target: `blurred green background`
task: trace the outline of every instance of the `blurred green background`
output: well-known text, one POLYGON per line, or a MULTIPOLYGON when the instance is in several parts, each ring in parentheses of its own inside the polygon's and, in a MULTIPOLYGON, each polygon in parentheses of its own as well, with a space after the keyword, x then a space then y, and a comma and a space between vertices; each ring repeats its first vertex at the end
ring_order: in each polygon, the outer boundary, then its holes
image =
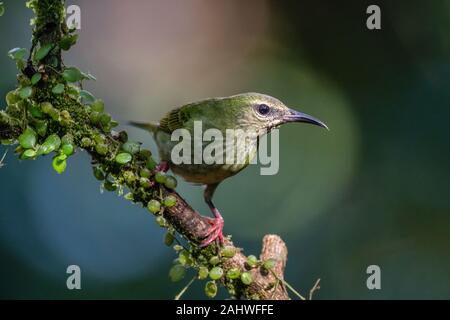
MULTIPOLYGON (((261 176, 256 165, 220 185, 214 200, 226 219, 225 230, 249 254, 259 254, 263 234, 278 233, 287 243, 290 252, 285 278, 305 295, 318 277, 323 280, 317 299, 450 298, 450 36, 450 1, 291 1, 151 1, 87 0, 66 2, 81 6, 81 28, 79 44, 65 56, 65 65, 75 65, 94 74, 99 81, 88 84, 88 90, 105 100, 109 112, 123 124, 130 119, 155 121, 174 106, 212 96, 224 96, 247 91, 267 93, 300 110, 317 116, 330 126, 330 133, 311 126, 288 125, 280 131, 280 172, 274 176, 261 176), (371 31, 366 28, 366 9, 369 4, 379 4, 382 12, 382 30, 371 31), (373 264, 380 265, 382 290, 367 290, 366 267, 373 264)), ((83 151, 71 158, 67 172, 60 176, 52 170, 49 159, 19 162, 10 148, 0 173, 0 298, 118 298, 171 299, 185 284, 169 282, 167 274, 175 254, 163 244, 163 232, 145 210, 109 193, 99 194, 99 184, 92 175, 88 156, 83 151), (80 265, 82 272, 82 290, 69 291, 66 287, 66 267, 71 264, 80 265)), ((0 96, 15 87, 15 65, 5 54, 13 47, 29 47, 31 35, 29 20, 32 14, 21 1, 4 0, 6 12, 0 19, 0 96)), ((210 214, 202 199, 202 189, 181 182, 178 190, 200 213, 210 214)), ((132 138, 155 150, 155 146, 146 132, 124 126, 132 138)), ((186 293, 185 298, 205 298, 200 281, 186 293)), ((0 146, 0 157, 7 148, 0 146)))

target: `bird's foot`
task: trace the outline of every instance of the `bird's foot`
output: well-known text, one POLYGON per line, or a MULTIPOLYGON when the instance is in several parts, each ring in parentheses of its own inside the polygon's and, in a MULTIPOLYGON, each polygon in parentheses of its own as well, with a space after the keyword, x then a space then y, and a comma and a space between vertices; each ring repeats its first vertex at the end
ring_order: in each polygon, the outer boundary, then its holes
POLYGON ((169 169, 169 163, 166 161, 161 161, 156 167, 156 171, 164 172, 164 173, 168 171, 169 169))
POLYGON ((209 245, 216 240, 218 240, 220 244, 223 244, 224 240, 223 231, 224 221, 222 217, 218 217, 214 218, 207 218, 208 223, 212 225, 211 226, 208 230, 206 234, 206 238, 202 241, 201 246, 205 247, 209 245))

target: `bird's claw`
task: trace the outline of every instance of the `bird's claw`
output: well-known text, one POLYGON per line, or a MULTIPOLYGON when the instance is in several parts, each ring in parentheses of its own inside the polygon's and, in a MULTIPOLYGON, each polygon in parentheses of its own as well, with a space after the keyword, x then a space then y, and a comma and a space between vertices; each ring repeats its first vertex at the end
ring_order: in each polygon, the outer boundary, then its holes
POLYGON ((202 241, 201 246, 204 247, 208 246, 210 244, 216 240, 218 240, 220 244, 223 244, 224 240, 223 232, 224 220, 221 218, 208 218, 207 220, 210 225, 211 223, 211 227, 208 230, 206 234, 206 238, 202 241))

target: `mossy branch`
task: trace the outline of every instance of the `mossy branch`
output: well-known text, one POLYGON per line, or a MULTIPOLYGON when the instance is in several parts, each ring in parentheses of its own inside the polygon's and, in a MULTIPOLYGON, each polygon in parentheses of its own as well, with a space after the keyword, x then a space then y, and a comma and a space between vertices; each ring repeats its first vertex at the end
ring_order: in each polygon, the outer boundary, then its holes
POLYGON ((213 297, 217 290, 216 281, 227 288, 231 296, 238 298, 257 299, 288 299, 283 277, 287 256, 286 244, 276 235, 264 236, 260 260, 242 255, 242 250, 234 246, 229 237, 225 240, 225 248, 220 248, 214 244, 204 248, 197 246, 206 234, 209 225, 207 220, 196 211, 174 190, 175 180, 159 170, 149 150, 142 149, 140 144, 129 141, 126 131, 117 132, 112 129, 118 124, 104 110, 103 102, 95 98, 81 87, 82 81, 94 79, 91 75, 84 73, 73 67, 65 67, 61 53, 75 44, 77 37, 74 30, 69 30, 65 23, 64 0, 31 0, 27 4, 35 13, 32 44, 27 61, 23 49, 12 49, 9 54, 17 63, 19 71, 17 89, 7 94, 7 109, 0 112, 0 139, 3 144, 19 144, 15 152, 23 159, 32 159, 50 154, 54 155, 53 166, 59 174, 65 170, 68 160, 76 150, 85 150, 91 155, 95 178, 102 181, 104 189, 122 194, 125 189, 130 191, 124 197, 129 200, 141 204, 155 214, 160 225, 167 228, 166 244, 173 245, 175 231, 182 235, 186 242, 184 249, 179 245, 174 246, 179 255, 178 263, 171 271, 171 278, 180 278, 187 266, 197 269, 200 279, 211 278, 206 287, 206 293, 213 297))

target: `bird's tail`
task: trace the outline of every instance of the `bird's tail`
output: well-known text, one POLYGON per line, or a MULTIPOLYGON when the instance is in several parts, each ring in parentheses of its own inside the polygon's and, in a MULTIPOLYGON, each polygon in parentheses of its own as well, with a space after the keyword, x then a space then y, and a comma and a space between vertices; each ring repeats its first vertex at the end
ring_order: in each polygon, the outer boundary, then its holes
POLYGON ((149 131, 153 133, 155 133, 157 130, 159 126, 159 124, 157 123, 147 123, 130 121, 129 124, 136 127, 149 131))

